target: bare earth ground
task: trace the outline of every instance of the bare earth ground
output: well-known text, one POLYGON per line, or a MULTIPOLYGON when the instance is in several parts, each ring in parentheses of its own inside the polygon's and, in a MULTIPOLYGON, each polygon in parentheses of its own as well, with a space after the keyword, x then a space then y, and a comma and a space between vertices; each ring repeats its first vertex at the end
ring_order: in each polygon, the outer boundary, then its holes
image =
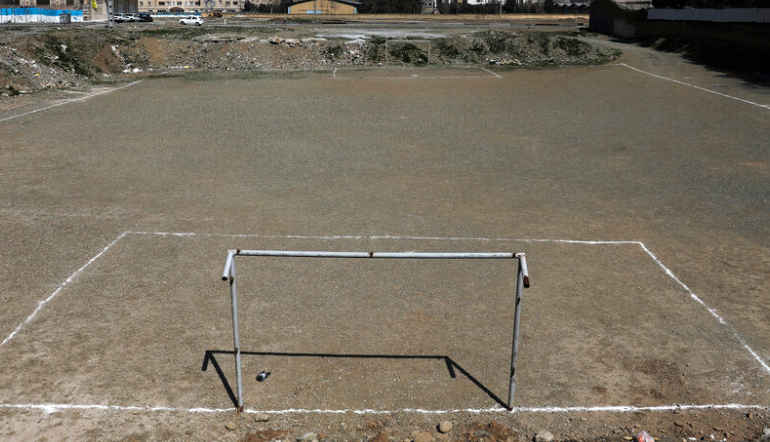
MULTIPOLYGON (((368 408, 394 411, 386 414, 272 413, 268 422, 256 422, 253 414, 187 412, 193 407, 232 407, 215 371, 199 371, 204 351, 231 347, 226 288, 218 278, 226 248, 292 248, 354 250, 527 250, 535 284, 525 295, 517 407, 561 406, 711 404, 768 405, 768 372, 741 346, 736 333, 766 362, 770 355, 768 319, 768 212, 770 111, 612 65, 535 71, 498 71, 500 77, 458 78, 452 70, 418 70, 401 80, 387 80, 352 71, 333 80, 327 72, 291 78, 147 80, 136 86, 0 124, 1 204, 0 336, 4 338, 64 281, 124 231, 251 233, 278 237, 232 237, 125 235, 74 279, 0 350, 6 369, 0 377, 0 435, 7 439, 244 439, 291 439, 310 430, 335 439, 374 437, 415 438, 413 430, 432 432, 439 419, 455 421, 451 439, 527 439, 544 427, 561 439, 620 439, 643 427, 662 440, 702 437, 753 440, 768 423, 767 409, 620 412, 551 412, 420 414, 398 410, 417 407, 435 410, 495 407, 495 400, 461 375, 452 380, 440 361, 330 358, 246 357, 246 406, 255 410, 368 408), (640 240, 730 324, 720 325, 636 245, 605 246, 477 240, 373 239, 367 236, 388 234, 442 237, 640 240), (91 404, 182 408, 177 411, 11 408, 15 404, 91 404), (281 238, 291 234, 365 236, 346 239, 281 238), (261 368, 274 372, 266 383, 255 383, 252 377, 261 368)), ((492 392, 504 398, 510 343, 512 269, 508 264, 241 261, 245 351, 449 355, 492 392)), ((769 92, 682 62, 675 56, 624 46, 624 63, 767 105, 769 92)), ((233 384, 232 361, 223 354, 217 359, 233 384)))

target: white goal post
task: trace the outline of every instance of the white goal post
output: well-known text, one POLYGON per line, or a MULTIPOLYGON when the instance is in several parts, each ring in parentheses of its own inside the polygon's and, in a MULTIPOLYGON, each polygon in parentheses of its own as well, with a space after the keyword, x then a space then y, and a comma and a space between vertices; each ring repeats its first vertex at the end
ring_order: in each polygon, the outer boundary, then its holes
POLYGON ((346 252, 324 251, 268 250, 248 250, 234 249, 228 251, 222 275, 222 279, 229 282, 231 300, 235 365, 237 390, 237 410, 242 412, 244 407, 243 396, 241 361, 241 353, 238 320, 238 307, 235 258, 239 256, 266 257, 338 258, 347 259, 502 259, 517 260, 516 280, 512 350, 510 369, 510 379, 507 406, 511 410, 516 387, 515 379, 516 363, 518 352, 519 327, 521 307, 520 305, 523 289, 530 287, 530 282, 525 253, 501 252, 366 252, 354 251, 346 252))

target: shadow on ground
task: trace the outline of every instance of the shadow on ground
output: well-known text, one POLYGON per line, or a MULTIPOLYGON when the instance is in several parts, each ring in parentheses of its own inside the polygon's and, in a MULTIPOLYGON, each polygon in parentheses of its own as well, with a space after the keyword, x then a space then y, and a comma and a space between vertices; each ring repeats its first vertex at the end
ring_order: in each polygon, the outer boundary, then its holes
MULTIPOLYGON (((274 352, 254 352, 242 351, 241 356, 273 356, 296 357, 327 358, 368 359, 427 359, 440 360, 445 363, 449 376, 454 379, 458 371, 502 407, 511 410, 510 406, 450 357, 446 355, 409 355, 387 354, 342 354, 320 353, 274 352)), ((213 366, 222 383, 225 390, 234 407, 238 408, 238 400, 225 374, 214 355, 219 354, 233 355, 234 351, 224 350, 205 350, 201 371, 207 371, 209 363, 213 366)))
POLYGON ((621 43, 630 43, 661 51, 680 54, 684 58, 693 63, 704 66, 714 71, 719 72, 722 77, 740 79, 749 87, 757 88, 762 87, 770 87, 770 47, 758 48, 737 45, 731 42, 715 39, 690 39, 682 37, 649 37, 645 38, 629 39, 614 38, 610 41, 621 43))

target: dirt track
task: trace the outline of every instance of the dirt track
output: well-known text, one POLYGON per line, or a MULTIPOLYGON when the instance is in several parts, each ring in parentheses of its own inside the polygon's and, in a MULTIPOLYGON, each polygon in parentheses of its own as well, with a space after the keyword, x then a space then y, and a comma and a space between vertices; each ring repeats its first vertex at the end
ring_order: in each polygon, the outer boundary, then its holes
MULTIPOLYGON (((767 309, 768 279, 767 157, 768 111, 614 66, 531 71, 498 71, 503 78, 425 79, 449 74, 435 70, 417 70, 402 80, 367 79, 367 73, 351 73, 333 81, 328 74, 305 74, 300 78, 149 80, 135 87, 0 124, 0 136, 13 145, 0 151, 0 162, 8 166, 0 192, 3 232, 1 292, 8 307, 0 315, 4 337, 76 269, 124 230, 334 235, 355 234, 641 240, 766 360, 770 353, 767 309)), ((254 246, 425 249, 447 248, 443 241, 339 242, 250 239, 207 241, 140 238, 120 242, 65 290, 0 353, 13 370, 0 377, 0 403, 87 403, 189 406, 227 406, 227 397, 213 372, 199 373, 200 351, 228 341, 227 319, 210 331, 196 328, 208 315, 227 308, 217 274, 223 249, 248 242, 254 246), (186 331, 198 333, 177 347, 168 344, 186 331), (181 313, 178 320, 166 321, 165 308, 181 313), (159 372, 186 384, 165 384, 159 372)), ((527 332, 521 406, 738 402, 767 405, 768 374, 737 344, 731 330, 720 325, 638 251, 613 251, 598 256, 556 248, 551 251, 525 244, 465 241, 451 246, 530 248, 537 296, 528 301, 527 332), (571 268, 571 258, 603 265, 571 268), (579 370, 560 369, 572 359, 579 370), (585 326, 569 321, 588 317, 585 326)), ((401 440, 417 429, 428 431, 443 417, 398 412, 381 416, 283 415, 259 424, 249 415, 100 410, 62 411, 48 415, 36 410, 2 408, 2 436, 21 440, 35 437, 237 439, 260 429, 277 429, 270 437, 292 438, 309 430, 340 438, 390 432, 401 440), (238 421, 232 432, 223 424, 238 421)), ((539 428, 548 428, 560 439, 620 438, 644 427, 662 439, 727 434, 729 440, 753 439, 767 423, 766 411, 714 410, 693 412, 457 414, 451 438, 530 438, 539 428)), ((344 316, 325 324, 323 315, 340 311, 319 305, 316 316, 301 308, 311 302, 296 295, 311 289, 354 296, 366 287, 389 293, 398 285, 428 290, 435 279, 405 267, 412 280, 382 279, 377 272, 358 269, 360 286, 339 286, 349 271, 330 267, 315 279, 273 283, 295 294, 297 316, 279 317, 278 325, 306 324, 311 336, 328 334, 345 322, 344 316)), ((326 335, 323 345, 367 346, 363 337, 392 331, 391 352, 410 336, 410 324, 425 337, 414 351, 426 351, 445 338, 428 333, 435 314, 453 304, 422 307, 425 316, 395 317, 389 306, 348 316, 373 325, 353 327, 343 340, 326 335)), ((766 104, 766 92, 677 61, 673 56, 629 48, 622 62, 766 104)), ((311 407, 315 400, 330 407, 403 406, 402 391, 390 385, 357 397, 356 390, 308 383, 300 392, 275 391, 274 406, 311 407)), ((452 392, 435 385, 418 398, 432 407, 452 406, 452 392)), ((365 384, 371 368, 301 365, 299 373, 339 369, 365 384)), ((448 280, 444 290, 474 291, 472 278, 438 269, 448 280)), ((507 308, 473 303, 466 308, 489 309, 469 316, 506 319, 507 308)), ((503 345, 492 342, 465 349, 471 365, 483 360, 482 352, 503 345)), ((496 339, 505 331, 474 326, 470 337, 496 339)), ((490 406, 489 398, 480 394, 471 405, 490 406)), ((263 276, 299 273, 293 266, 263 276)), ((481 281, 506 284, 492 272, 481 281)))

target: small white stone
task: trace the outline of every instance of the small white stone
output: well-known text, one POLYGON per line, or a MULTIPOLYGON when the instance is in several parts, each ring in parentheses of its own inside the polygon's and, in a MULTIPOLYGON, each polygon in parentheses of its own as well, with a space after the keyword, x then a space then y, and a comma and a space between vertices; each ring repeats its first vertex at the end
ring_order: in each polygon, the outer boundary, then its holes
POLYGON ((261 413, 259 413, 254 416, 254 421, 257 422, 267 422, 270 420, 270 416, 267 414, 261 413))

